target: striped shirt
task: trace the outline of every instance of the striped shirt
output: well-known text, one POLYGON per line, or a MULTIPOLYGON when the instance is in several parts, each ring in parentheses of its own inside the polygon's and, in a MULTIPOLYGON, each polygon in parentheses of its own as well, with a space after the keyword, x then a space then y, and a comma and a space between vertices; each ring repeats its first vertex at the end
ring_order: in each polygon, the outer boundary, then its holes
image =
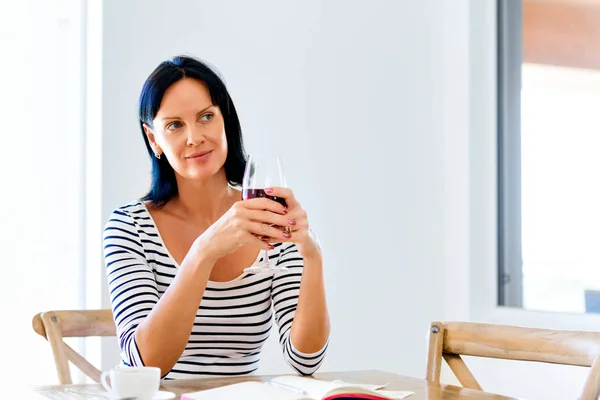
MULTIPOLYGON (((208 282, 195 319, 190 337, 184 351, 165 379, 244 375, 253 373, 258 367, 261 350, 269 335, 274 320, 279 332, 279 340, 285 360, 299 374, 313 374, 323 362, 327 345, 314 354, 303 353, 296 349, 290 339, 290 330, 297 306, 303 265, 303 260, 293 243, 275 244, 275 249, 269 252, 269 258, 278 265, 287 267, 273 275, 243 273, 239 277, 227 282, 208 282)), ((117 334, 123 364, 130 366, 145 365, 134 337, 136 328, 147 316, 175 278, 179 266, 166 247, 145 204, 139 200, 114 210, 105 227, 104 234, 104 253, 111 306, 117 329, 117 334)), ((255 263, 261 259, 260 254, 255 263)))

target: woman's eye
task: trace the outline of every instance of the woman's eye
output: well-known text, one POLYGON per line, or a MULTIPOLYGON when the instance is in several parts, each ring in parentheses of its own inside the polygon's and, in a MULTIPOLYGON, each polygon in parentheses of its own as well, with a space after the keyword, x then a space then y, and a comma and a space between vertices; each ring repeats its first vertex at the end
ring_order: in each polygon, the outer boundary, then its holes
POLYGON ((182 127, 181 123, 177 122, 173 122, 173 123, 168 124, 166 128, 169 130, 176 130, 182 127))
POLYGON ((202 122, 203 121, 209 121, 213 119, 214 115, 212 114, 206 114, 201 117, 202 122))

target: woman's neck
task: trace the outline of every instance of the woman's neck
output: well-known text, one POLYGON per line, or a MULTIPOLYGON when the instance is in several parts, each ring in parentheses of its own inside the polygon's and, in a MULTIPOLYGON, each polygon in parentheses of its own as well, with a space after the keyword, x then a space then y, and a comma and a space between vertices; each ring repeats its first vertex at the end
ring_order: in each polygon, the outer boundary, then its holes
POLYGON ((210 225, 220 218, 238 199, 238 191, 230 187, 226 178, 224 169, 220 173, 205 181, 195 181, 178 179, 178 195, 173 201, 173 206, 176 206, 179 212, 183 213, 185 217, 190 219, 198 223, 210 225))

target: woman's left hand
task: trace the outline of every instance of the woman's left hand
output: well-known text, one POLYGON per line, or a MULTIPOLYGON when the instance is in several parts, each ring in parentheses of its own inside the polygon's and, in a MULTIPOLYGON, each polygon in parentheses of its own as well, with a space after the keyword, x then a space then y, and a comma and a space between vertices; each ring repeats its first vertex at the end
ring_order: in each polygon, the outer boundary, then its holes
POLYGON ((302 207, 295 197, 291 189, 280 187, 265 188, 266 195, 282 198, 286 201, 288 213, 286 215, 289 221, 287 230, 292 236, 286 241, 295 243, 300 253, 304 258, 317 256, 321 257, 321 249, 316 239, 310 229, 306 211, 302 207))

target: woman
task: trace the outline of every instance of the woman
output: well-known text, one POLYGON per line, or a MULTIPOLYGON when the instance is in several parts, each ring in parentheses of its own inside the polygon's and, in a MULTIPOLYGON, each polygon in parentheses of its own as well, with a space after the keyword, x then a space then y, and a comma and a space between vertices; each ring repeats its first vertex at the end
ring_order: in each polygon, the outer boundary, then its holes
POLYGON ((262 346, 268 338, 274 313, 285 360, 300 374, 313 374, 323 361, 329 337, 329 319, 326 304, 320 247, 308 233, 309 227, 305 212, 288 188, 271 188, 269 194, 285 198, 288 208, 264 197, 241 201, 240 187, 246 161, 239 122, 234 105, 222 80, 205 64, 190 57, 177 57, 159 65, 144 84, 139 103, 140 125, 152 163, 152 181, 150 191, 144 198, 115 210, 105 228, 104 249, 111 303, 124 365, 159 366, 165 379, 191 378, 201 376, 250 374, 257 369, 262 346), (274 275, 244 273, 245 268, 259 261, 262 249, 269 249, 269 258, 285 268, 274 275))

